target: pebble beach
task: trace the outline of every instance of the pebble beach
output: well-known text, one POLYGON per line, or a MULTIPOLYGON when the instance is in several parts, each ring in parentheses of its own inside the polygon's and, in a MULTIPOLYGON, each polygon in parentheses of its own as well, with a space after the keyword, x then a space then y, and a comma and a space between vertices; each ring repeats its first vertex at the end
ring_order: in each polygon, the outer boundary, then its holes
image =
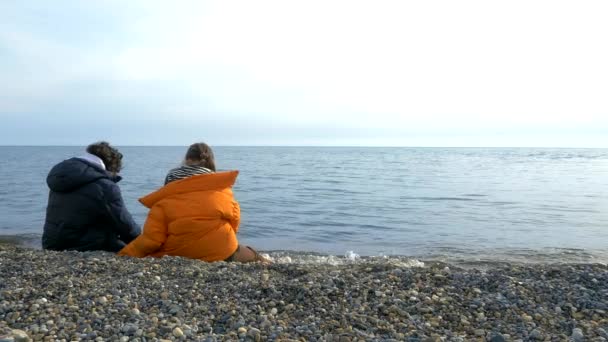
POLYGON ((437 262, 425 263, 399 258, 331 258, 330 262, 303 262, 272 254, 275 264, 208 263, 174 257, 134 259, 101 252, 53 252, 0 244, 0 341, 340 341, 604 341, 608 340, 608 266, 598 264, 495 264, 481 268, 461 267, 437 262))

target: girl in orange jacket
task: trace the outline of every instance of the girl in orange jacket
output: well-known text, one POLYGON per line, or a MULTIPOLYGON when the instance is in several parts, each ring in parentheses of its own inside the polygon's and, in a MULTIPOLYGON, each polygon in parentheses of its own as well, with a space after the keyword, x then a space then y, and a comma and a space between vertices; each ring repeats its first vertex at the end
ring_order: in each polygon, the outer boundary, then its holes
POLYGON ((195 143, 189 147, 182 166, 170 171, 165 180, 165 186, 139 200, 150 209, 142 234, 121 250, 118 255, 141 257, 149 256, 158 257, 166 255, 180 256, 207 261, 238 261, 242 262, 261 261, 268 261, 252 248, 239 245, 236 235, 239 229, 240 217, 240 208, 231 190, 239 171, 216 172, 214 156, 210 147, 204 143, 195 143))

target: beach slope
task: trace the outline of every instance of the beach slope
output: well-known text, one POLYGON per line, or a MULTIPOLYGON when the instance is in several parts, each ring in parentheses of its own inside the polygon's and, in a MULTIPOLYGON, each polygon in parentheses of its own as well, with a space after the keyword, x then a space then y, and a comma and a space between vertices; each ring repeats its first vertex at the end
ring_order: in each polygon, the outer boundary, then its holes
POLYGON ((173 257, 136 259, 104 253, 50 252, 0 244, 0 335, 10 340, 11 329, 20 329, 35 340, 153 341, 166 340, 194 341, 251 340, 384 341, 388 340, 431 341, 487 340, 496 342, 514 340, 548 340, 603 341, 608 339, 608 268, 604 265, 496 265, 485 270, 467 269, 435 263, 422 267, 408 267, 405 263, 391 259, 361 259, 334 265, 326 263, 277 263, 267 266, 259 264, 209 263, 173 257))

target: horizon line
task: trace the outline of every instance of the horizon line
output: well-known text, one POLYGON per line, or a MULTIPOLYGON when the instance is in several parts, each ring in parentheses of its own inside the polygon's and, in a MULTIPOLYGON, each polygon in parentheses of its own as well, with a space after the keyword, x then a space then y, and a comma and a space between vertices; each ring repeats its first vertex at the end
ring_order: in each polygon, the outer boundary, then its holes
MULTIPOLYGON (((262 145, 225 145, 219 144, 210 146, 215 147, 242 147, 246 148, 253 147, 271 147, 284 148, 288 147, 305 148, 317 147, 324 148, 512 148, 510 149, 519 148, 544 148, 567 149, 608 149, 608 147, 587 147, 547 146, 433 146, 411 145, 262 145)), ((11 145, 0 144, 0 147, 85 147, 89 144, 83 145, 78 144, 68 145, 56 145, 52 144, 48 145, 40 145, 22 144, 11 145)), ((113 146, 122 147, 186 147, 189 145, 151 145, 125 144, 112 144, 113 146)))

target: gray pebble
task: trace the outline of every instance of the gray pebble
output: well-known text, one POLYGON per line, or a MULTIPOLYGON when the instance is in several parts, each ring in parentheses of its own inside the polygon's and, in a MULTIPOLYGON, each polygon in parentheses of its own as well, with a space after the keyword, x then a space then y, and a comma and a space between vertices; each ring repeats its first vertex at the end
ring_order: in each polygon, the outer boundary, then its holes
POLYGON ((581 342, 584 340, 584 336, 582 330, 579 328, 575 328, 572 330, 572 334, 571 336, 574 342, 581 342))
POLYGON ((543 338, 542 334, 541 333, 538 329, 534 329, 529 335, 530 340, 531 339, 538 340, 542 340, 543 338))
POLYGON ((504 336, 502 334, 498 333, 491 336, 493 337, 490 338, 490 342, 506 342, 506 340, 504 336))

